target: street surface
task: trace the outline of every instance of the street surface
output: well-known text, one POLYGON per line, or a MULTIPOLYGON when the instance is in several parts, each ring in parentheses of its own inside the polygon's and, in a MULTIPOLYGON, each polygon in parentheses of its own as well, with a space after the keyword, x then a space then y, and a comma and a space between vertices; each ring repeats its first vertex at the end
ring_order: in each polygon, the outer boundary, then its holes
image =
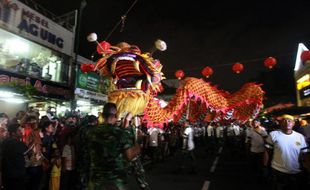
MULTIPOLYGON (((264 181, 260 181, 254 177, 248 167, 245 151, 241 148, 237 149, 230 146, 225 145, 221 146, 215 147, 213 151, 204 147, 200 147, 196 148, 195 152, 197 164, 197 173, 193 174, 185 170, 181 172, 177 170, 177 167, 179 156, 170 157, 164 161, 153 165, 149 163, 145 163, 146 174, 150 189, 155 190, 222 190, 231 189, 246 190, 250 189, 253 190, 270 189, 268 184, 264 181)), ((134 190, 139 189, 134 180, 134 177, 130 177, 130 188, 134 190)))

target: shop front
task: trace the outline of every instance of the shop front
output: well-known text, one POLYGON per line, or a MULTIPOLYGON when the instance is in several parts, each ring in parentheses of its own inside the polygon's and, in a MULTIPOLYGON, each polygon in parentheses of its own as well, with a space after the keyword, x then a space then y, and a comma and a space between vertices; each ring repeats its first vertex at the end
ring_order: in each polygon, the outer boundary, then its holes
POLYGON ((300 43, 298 47, 298 49, 296 57, 295 68, 294 67, 296 85, 296 89, 297 105, 300 106, 310 106, 310 64, 302 61, 301 59, 301 55, 303 52, 308 50, 308 49, 304 44, 300 43))
POLYGON ((74 33, 66 29, 34 10, 33 10, 20 2, 15 0, 6 1, 1 4, 0 21, 0 103, 5 106, 0 106, 0 112, 8 112, 7 107, 11 108, 9 115, 13 116, 13 113, 22 110, 26 110, 29 106, 39 110, 41 115, 45 115, 47 111, 52 111, 56 113, 66 108, 70 108, 69 100, 73 98, 73 90, 70 86, 71 77, 71 65, 73 58, 73 51, 74 33))
MULTIPOLYGON (((109 82, 107 78, 101 76, 96 73, 92 72, 88 73, 84 73, 80 68, 77 69, 76 78, 76 83, 75 94, 76 106, 77 104, 76 110, 80 110, 82 114, 91 114, 97 116, 98 116, 98 112, 102 112, 103 109, 103 105, 107 102, 107 93, 109 86, 109 82)), ((78 56, 78 64, 80 65, 84 63, 92 63, 92 61, 81 56, 78 56)))
MULTIPOLYGON (((26 110, 29 107, 36 109, 40 112, 40 115, 46 115, 46 112, 54 109, 54 114, 59 114, 70 108, 70 101, 73 97, 72 96, 71 89, 67 86, 62 85, 51 81, 42 80, 37 78, 22 75, 1 70, 0 71, 0 99, 1 103, 7 105, 8 107, 12 106, 17 108, 9 111, 11 116, 16 111, 26 110)), ((7 112, 8 110, 4 107, 0 106, 0 112, 7 112)))

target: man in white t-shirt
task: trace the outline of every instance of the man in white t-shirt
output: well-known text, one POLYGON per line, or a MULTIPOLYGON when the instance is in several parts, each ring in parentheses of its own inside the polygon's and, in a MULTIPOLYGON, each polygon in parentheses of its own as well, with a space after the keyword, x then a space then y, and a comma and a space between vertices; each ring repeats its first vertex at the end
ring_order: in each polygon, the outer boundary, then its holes
POLYGON ((206 152, 211 154, 215 153, 216 144, 215 141, 216 140, 215 137, 215 128, 216 124, 212 122, 210 122, 206 129, 207 135, 206 152))
POLYGON ((195 159, 194 152, 195 147, 194 140, 194 131, 193 127, 189 124, 189 121, 186 121, 185 124, 185 129, 183 133, 183 148, 182 146, 183 151, 183 155, 181 159, 181 163, 179 165, 180 169, 183 169, 185 166, 185 164, 190 166, 190 171, 188 172, 192 174, 196 173, 195 159), (187 162, 189 163, 186 163, 187 162))
POLYGON ((237 123, 233 123, 232 125, 234 133, 235 136, 239 136, 240 134, 240 127, 237 123))
POLYGON ((215 136, 214 125, 213 123, 210 123, 207 128, 207 132, 208 138, 214 137, 215 136))
MULTIPOLYGON (((300 167, 299 158, 302 149, 307 147, 304 136, 301 134, 292 130, 295 123, 293 116, 285 114, 286 115, 281 116, 280 126, 280 130, 272 131, 269 135, 266 140, 266 148, 273 149, 272 159, 271 163, 271 167, 273 171, 274 187, 277 189, 302 189, 303 185, 305 185, 304 179, 305 179, 300 167)), ((269 159, 269 155, 266 151, 264 163, 266 167, 269 159)))
POLYGON ((156 126, 157 127, 150 128, 148 129, 149 141, 149 145, 148 150, 149 148, 150 155, 152 159, 152 162, 155 163, 159 161, 160 153, 159 145, 159 141, 163 140, 163 130, 156 126))
POLYGON ((183 137, 185 141, 183 142, 185 142, 183 146, 183 149, 185 149, 189 151, 190 151, 194 150, 195 146, 194 141, 194 130, 192 126, 187 122, 186 121, 185 126, 186 127, 184 133, 183 132, 183 137))
POLYGON ((216 135, 216 137, 217 143, 221 145, 223 143, 224 139, 224 126, 222 124, 218 123, 217 124, 215 129, 216 135))

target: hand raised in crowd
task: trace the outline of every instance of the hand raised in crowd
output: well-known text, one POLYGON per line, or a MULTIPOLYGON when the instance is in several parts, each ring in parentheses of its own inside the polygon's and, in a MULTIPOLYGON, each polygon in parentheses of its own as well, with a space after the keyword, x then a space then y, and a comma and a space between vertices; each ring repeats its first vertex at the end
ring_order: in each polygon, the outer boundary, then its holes
POLYGON ((124 119, 124 122, 123 127, 125 128, 129 127, 130 123, 130 121, 131 121, 133 117, 132 113, 129 112, 129 114, 128 112, 124 119))

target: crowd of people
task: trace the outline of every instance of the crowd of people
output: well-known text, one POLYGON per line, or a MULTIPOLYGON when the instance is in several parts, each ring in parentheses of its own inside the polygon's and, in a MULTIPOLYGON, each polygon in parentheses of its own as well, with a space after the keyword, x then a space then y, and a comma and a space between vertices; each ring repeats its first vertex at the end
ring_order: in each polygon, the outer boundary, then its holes
POLYGON ((0 113, 0 157, 1 187, 6 190, 49 190, 86 189, 90 190, 105 189, 109 190, 117 189, 124 190, 128 189, 128 176, 133 175, 140 189, 150 189, 145 174, 145 163, 150 163, 150 168, 170 157, 179 157, 177 172, 182 172, 186 171, 190 174, 194 174, 198 171, 195 159, 195 148, 202 147, 209 153, 214 153, 217 147, 225 145, 231 150, 232 155, 245 151, 250 168, 261 182, 265 181, 274 189, 301 189, 309 184, 309 156, 310 124, 301 127, 301 123, 297 122, 293 116, 285 115, 276 120, 271 120, 267 123, 260 119, 255 119, 243 124, 238 123, 234 121, 222 123, 218 122, 192 123, 187 120, 180 124, 170 122, 162 128, 157 127, 147 128, 143 121, 133 117, 130 113, 123 118, 118 118, 116 105, 108 102, 98 117, 90 114, 82 118, 79 114, 67 113, 65 117, 59 118, 50 115, 42 116, 32 110, 18 112, 14 118, 10 118, 4 113, 0 113))

